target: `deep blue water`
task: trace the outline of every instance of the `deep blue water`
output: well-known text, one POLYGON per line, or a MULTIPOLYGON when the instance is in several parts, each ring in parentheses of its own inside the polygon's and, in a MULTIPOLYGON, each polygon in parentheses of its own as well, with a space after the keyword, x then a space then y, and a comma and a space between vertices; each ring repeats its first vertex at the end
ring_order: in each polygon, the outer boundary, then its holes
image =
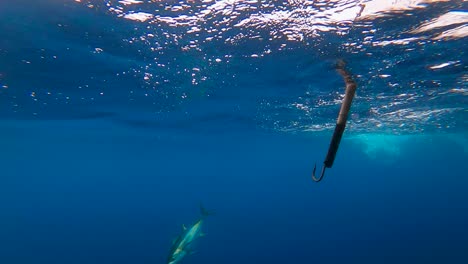
POLYGON ((466 31, 466 4, 461 1, 439 2, 374 18, 370 0, 357 19, 341 22, 324 15, 323 20, 309 21, 317 8, 326 15, 328 10, 357 7, 353 1, 304 3, 238 1, 234 8, 226 1, 187 1, 189 7, 174 1, 145 1, 126 5, 121 1, 43 1, 1 1, 0 6, 0 227, 0 264, 65 263, 165 263, 173 238, 182 232, 182 224, 190 225, 200 218, 199 204, 217 212, 206 219, 202 230, 207 234, 196 241, 194 252, 180 263, 468 263, 468 168, 467 107, 468 75, 466 31), (320 183, 312 182, 310 175, 316 161, 319 171, 326 153, 343 94, 343 81, 333 68, 337 59, 344 59, 358 82, 358 91, 335 163, 320 183), (442 16, 456 19, 445 25, 421 32, 415 31, 442 16), (146 21, 136 21, 124 16, 141 12, 154 15, 146 21), (230 18, 227 12, 238 9, 239 14, 230 18), (281 12, 289 12, 288 19, 282 19, 281 12), (199 33, 191 33, 192 27, 200 27, 199 33), (171 17, 178 23, 164 23, 171 17))

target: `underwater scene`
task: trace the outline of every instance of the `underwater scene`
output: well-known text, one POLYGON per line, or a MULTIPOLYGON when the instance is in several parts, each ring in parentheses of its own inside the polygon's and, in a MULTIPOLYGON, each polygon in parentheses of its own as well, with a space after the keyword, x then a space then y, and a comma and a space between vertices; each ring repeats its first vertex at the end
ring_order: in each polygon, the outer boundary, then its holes
POLYGON ((0 264, 176 264, 403 263, 468 263, 468 0, 290 0, 286 1, 226 0, 0 0, 0 264))

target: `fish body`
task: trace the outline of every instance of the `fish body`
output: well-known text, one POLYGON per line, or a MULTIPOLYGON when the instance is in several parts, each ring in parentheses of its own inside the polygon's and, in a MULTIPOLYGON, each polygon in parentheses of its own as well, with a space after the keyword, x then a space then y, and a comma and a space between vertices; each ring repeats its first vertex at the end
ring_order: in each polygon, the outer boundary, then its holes
POLYGON ((211 214, 211 213, 207 211, 201 206, 201 212, 202 216, 197 222, 188 228, 187 229, 184 225, 182 234, 175 239, 172 246, 168 257, 167 264, 177 264, 187 255, 193 253, 192 244, 195 240, 204 235, 201 230, 204 220, 207 216, 211 214))

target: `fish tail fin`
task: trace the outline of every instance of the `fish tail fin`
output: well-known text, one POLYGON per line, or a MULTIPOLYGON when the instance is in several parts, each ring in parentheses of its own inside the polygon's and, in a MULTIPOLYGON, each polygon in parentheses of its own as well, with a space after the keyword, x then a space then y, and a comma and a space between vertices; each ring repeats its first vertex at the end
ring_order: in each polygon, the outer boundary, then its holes
POLYGON ((212 215, 213 215, 216 213, 212 210, 208 210, 204 208, 202 204, 200 204, 200 210, 202 217, 206 217, 212 215))

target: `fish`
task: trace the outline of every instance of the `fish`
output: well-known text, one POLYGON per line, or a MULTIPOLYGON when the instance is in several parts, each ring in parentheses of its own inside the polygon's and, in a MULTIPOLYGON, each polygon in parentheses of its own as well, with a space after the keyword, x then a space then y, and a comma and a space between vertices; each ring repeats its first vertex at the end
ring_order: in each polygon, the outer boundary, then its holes
POLYGON ((206 217, 213 214, 213 211, 208 211, 200 205, 201 218, 191 226, 187 228, 184 224, 183 227, 183 232, 174 240, 171 248, 169 254, 167 261, 167 264, 177 264, 181 262, 186 256, 194 253, 192 247, 192 243, 199 238, 205 235, 202 231, 201 228, 203 224, 206 217))

